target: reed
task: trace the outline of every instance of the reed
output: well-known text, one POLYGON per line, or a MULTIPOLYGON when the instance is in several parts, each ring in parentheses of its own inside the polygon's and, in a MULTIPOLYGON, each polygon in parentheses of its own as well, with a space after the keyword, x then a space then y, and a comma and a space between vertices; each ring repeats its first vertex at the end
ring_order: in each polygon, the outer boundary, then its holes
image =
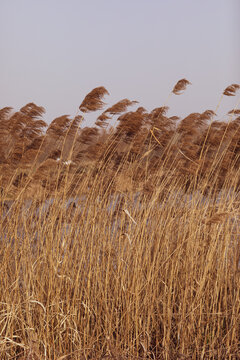
MULTIPOLYGON (((240 152, 240 126, 239 109, 231 110, 229 123, 217 121, 215 112, 193 113, 183 119, 167 116, 168 107, 162 106, 147 112, 143 107, 128 112, 128 107, 137 103, 124 99, 102 112, 94 127, 82 127, 83 115, 77 115, 72 119, 65 115, 54 120, 48 126, 43 120, 44 109, 31 103, 14 113, 8 106, 0 111, 0 248, 0 349, 1 359, 200 359, 238 359, 240 352, 240 224, 239 220, 240 152), (117 115, 117 127, 111 127, 108 120, 117 115), (105 130, 102 121, 109 125, 105 130)), ((100 86, 86 96, 79 108, 83 113, 104 108, 102 100, 107 90, 100 86)), ((178 94, 190 83, 185 79, 174 87, 173 94, 178 94)), ((235 93, 238 88, 228 87, 227 95, 235 93)))

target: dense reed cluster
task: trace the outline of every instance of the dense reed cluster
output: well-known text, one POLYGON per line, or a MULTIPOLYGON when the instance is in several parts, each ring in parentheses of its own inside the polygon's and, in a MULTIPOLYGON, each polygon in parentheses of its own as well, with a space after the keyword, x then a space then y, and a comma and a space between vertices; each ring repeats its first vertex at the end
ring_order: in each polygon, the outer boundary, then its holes
MULTIPOLYGON (((93 168, 97 172, 104 168, 107 173, 104 180, 108 183, 108 179, 118 168, 118 173, 128 177, 131 172, 130 168, 134 165, 135 173, 132 179, 132 186, 135 191, 148 188, 147 184, 155 179, 156 173, 162 166, 170 182, 175 177, 181 176, 181 184, 186 181, 186 187, 191 186, 191 190, 197 187, 200 182, 207 181, 211 186, 215 184, 214 190, 220 190, 229 177, 229 173, 236 173, 239 167, 240 143, 239 139, 240 109, 229 110, 229 118, 227 122, 217 121, 215 112, 209 109, 202 113, 193 113, 181 120, 177 116, 167 117, 168 106, 157 107, 148 113, 143 107, 139 107, 134 111, 127 111, 128 107, 138 102, 124 99, 106 109, 97 119, 94 127, 82 127, 83 115, 78 115, 72 119, 66 115, 57 118, 48 126, 42 119, 44 109, 32 103, 26 105, 17 112, 13 113, 11 108, 7 107, 0 110, 0 152, 1 186, 6 198, 13 198, 24 191, 25 196, 31 198, 37 192, 44 190, 44 196, 51 196, 65 186, 64 178, 70 176, 72 181, 68 183, 68 195, 76 195, 78 191, 79 174, 93 168), (119 114, 115 129, 108 124, 111 118, 119 114)), ((98 87, 90 92, 84 99, 79 108, 83 113, 101 109, 104 105, 102 98, 109 92, 103 87, 98 87)), ((183 78, 175 86, 172 92, 179 95, 190 82, 183 78)), ((233 96, 238 89, 240 85, 234 84, 225 89, 223 95, 233 96)), ((114 182, 111 186, 111 191, 120 190, 114 182)), ((239 186, 237 178, 236 186, 239 186)))
MULTIPOLYGON (((2 276, 0 282, 0 359, 237 359, 240 354, 240 239, 239 235, 240 181, 240 111, 237 107, 229 111, 226 121, 219 121, 213 110, 190 114, 182 120, 176 116, 167 116, 168 106, 160 106, 148 112, 135 101, 124 99, 108 107, 103 101, 108 92, 104 87, 98 87, 88 94, 79 107, 79 114, 72 118, 66 115, 54 119, 49 125, 43 120, 45 109, 30 102, 15 113, 9 106, 0 110, 0 268, 2 276), (102 110, 93 127, 83 127, 84 113, 102 110), (113 119, 117 120, 116 126, 111 126, 113 119)), ((191 82, 182 78, 173 88, 172 95, 180 95, 191 82)), ((234 96, 240 87, 233 83, 223 91, 222 96, 234 96)))

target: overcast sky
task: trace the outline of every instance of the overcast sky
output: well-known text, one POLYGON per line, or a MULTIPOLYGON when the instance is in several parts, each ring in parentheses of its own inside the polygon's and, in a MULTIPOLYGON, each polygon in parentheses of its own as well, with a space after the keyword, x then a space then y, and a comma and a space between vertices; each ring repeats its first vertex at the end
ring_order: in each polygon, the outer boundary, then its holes
MULTIPOLYGON (((105 86, 111 94, 106 99, 109 105, 123 98, 137 101, 148 110, 166 104, 166 100, 175 83, 182 78, 186 78, 193 83, 182 96, 172 96, 166 105, 170 106, 169 114, 183 116, 193 112, 199 112, 209 109, 215 109, 223 89, 232 83, 240 83, 240 0, 84 0, 0 0, 0 107, 11 106, 17 110, 28 102, 33 102, 46 108, 45 120, 49 122, 58 116, 65 114, 74 115, 85 95, 96 86, 105 86)), ((229 98, 225 97, 218 112, 219 116, 234 107, 239 100, 240 92, 237 97, 229 98)))

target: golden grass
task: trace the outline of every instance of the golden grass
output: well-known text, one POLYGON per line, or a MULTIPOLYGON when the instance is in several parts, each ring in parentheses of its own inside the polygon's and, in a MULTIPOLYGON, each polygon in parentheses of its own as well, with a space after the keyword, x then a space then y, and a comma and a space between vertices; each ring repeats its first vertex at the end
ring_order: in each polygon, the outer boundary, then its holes
MULTIPOLYGON (((82 115, 78 115, 73 119, 63 116, 53 121, 47 128, 41 117, 44 109, 30 103, 13 115, 10 108, 0 109, 0 127, 2 136, 0 142, 0 260, 0 359, 238 359, 240 355, 240 233, 239 211, 240 207, 239 186, 240 122, 238 109, 230 111, 231 119, 227 122, 213 121, 214 112, 194 113, 180 121, 177 117, 167 118, 167 106, 159 107, 148 113, 143 107, 126 113, 131 101, 125 99, 104 111, 105 115, 120 114, 116 128, 103 129, 100 122, 108 120, 107 116, 100 120, 99 127, 81 128, 82 115)), ((85 98, 80 107, 86 111, 103 108, 102 98, 108 91, 101 87, 85 98)), ((186 80, 174 87, 173 94, 185 89, 186 80)), ((230 86, 227 93, 238 89, 230 86)))

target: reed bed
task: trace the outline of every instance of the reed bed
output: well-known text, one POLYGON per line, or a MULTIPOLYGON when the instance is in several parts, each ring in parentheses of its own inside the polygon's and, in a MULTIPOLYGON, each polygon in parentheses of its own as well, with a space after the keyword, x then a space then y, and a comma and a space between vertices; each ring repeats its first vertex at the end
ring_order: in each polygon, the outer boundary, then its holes
MULTIPOLYGON (((7 107, 0 110, 0 310, 0 359, 60 359, 240 359, 240 193, 240 111, 237 107, 227 113, 227 121, 218 121, 214 110, 191 114, 183 119, 167 116, 168 106, 157 107, 148 113, 142 106, 132 111, 128 107, 138 106, 136 101, 124 99, 109 107, 102 101, 109 93, 103 86, 92 90, 83 100, 75 117, 61 116, 48 125, 43 120, 44 109, 31 102, 16 112, 7 107), (102 109, 102 114, 98 116, 94 127, 83 127, 82 123, 85 113, 102 109), (115 127, 109 125, 116 116, 118 121, 115 127)), ((191 82, 182 78, 172 89, 173 96, 181 94, 191 82)), ((240 85, 232 84, 224 90, 222 96, 234 96, 240 85)))

